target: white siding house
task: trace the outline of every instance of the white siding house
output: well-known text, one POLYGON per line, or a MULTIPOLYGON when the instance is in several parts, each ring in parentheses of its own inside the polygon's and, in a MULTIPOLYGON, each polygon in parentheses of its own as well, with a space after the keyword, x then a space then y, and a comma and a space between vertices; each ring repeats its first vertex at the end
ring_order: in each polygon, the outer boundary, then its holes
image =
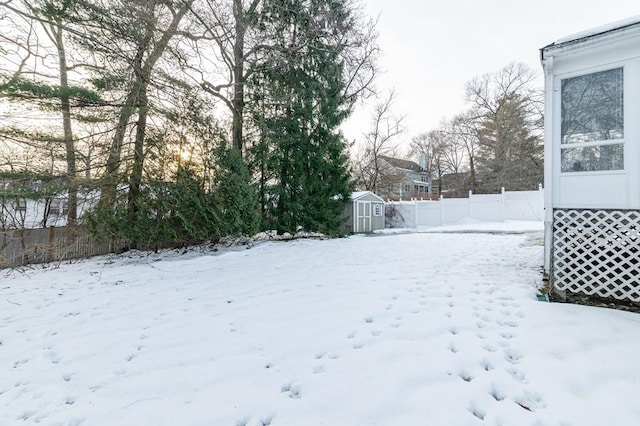
POLYGON ((626 20, 563 38, 541 49, 541 57, 545 78, 545 268, 555 290, 634 302, 640 301, 640 15, 626 20))

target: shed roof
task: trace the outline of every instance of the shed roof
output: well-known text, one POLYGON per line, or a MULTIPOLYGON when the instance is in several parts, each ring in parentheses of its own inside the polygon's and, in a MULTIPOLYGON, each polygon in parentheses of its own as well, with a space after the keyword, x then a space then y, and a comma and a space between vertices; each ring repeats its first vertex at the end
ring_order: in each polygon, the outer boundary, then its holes
POLYGON ((370 191, 356 191, 351 194, 351 200, 354 201, 368 196, 372 196, 376 198, 381 202, 385 201, 380 197, 374 193, 370 191))

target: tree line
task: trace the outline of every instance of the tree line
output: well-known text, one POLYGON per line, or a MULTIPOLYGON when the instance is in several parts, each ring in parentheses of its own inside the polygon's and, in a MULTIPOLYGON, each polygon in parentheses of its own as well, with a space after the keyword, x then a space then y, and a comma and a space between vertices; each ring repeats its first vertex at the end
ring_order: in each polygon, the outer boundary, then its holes
POLYGON ((535 83, 536 73, 522 63, 511 63, 496 72, 478 76, 465 84, 466 109, 450 119, 443 119, 437 127, 412 137, 407 151, 402 153, 398 143, 404 131, 403 123, 404 117, 395 115, 393 111, 394 93, 390 94, 378 103, 372 115, 370 128, 363 136, 363 142, 356 154, 353 166, 360 188, 377 191, 401 181, 397 174, 386 172, 377 159, 382 155, 416 158, 422 156, 433 183, 432 193, 464 196, 470 189, 475 193, 497 193, 503 188, 510 190, 525 190, 536 189, 543 181, 543 102, 542 91, 535 83))
POLYGON ((185 244, 272 228, 281 233, 305 230, 336 234, 342 232, 341 214, 354 185, 349 172, 348 146, 339 129, 358 99, 371 95, 378 51, 374 21, 365 16, 356 0, 5 0, 0 3, 0 54, 7 59, 0 66, 0 112, 6 119, 0 125, 0 169, 7 173, 61 176, 68 194, 68 224, 87 223, 96 235, 129 240, 132 246, 185 244), (78 217, 78 197, 90 192, 99 197, 96 207, 84 217, 78 217))

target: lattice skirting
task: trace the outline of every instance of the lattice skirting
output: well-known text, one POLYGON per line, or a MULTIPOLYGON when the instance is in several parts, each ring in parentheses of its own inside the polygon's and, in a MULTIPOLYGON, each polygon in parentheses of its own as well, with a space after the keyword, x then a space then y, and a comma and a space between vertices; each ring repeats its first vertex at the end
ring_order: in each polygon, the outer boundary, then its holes
POLYGON ((553 284, 557 289, 583 294, 636 302, 640 302, 640 210, 590 210, 554 209, 552 269, 553 284))

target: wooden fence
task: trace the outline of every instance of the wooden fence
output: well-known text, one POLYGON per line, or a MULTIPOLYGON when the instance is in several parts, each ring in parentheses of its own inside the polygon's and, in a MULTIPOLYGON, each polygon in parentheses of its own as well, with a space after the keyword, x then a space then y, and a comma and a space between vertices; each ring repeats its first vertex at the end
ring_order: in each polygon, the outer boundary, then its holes
POLYGON ((101 241, 91 236, 84 226, 70 227, 54 227, 35 229, 17 229, 0 231, 0 268, 17 267, 29 264, 51 262, 111 253, 122 250, 123 243, 115 241, 101 241))

